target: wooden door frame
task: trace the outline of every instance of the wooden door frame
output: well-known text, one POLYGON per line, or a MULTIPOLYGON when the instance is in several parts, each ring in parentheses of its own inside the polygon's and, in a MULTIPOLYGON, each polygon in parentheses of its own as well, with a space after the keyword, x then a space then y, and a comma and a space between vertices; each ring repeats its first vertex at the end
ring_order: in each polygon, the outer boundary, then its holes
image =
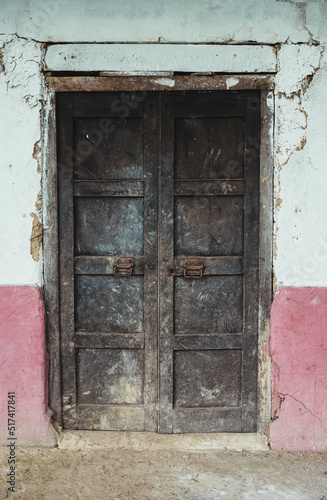
POLYGON ((259 228, 259 297, 258 306, 259 310, 258 331, 258 403, 257 432, 262 433, 271 418, 271 367, 269 353, 270 319, 270 308, 272 301, 273 208, 273 156, 274 134, 274 79, 272 75, 193 75, 158 75, 148 76, 57 76, 44 76, 44 102, 42 120, 42 168, 43 222, 43 259, 44 295, 47 323, 47 346, 49 357, 49 407, 53 412, 53 421, 62 426, 61 373, 60 350, 59 299, 58 227, 57 157, 56 112, 56 92, 162 91, 193 90, 261 90, 261 134, 260 157, 260 205, 259 228))

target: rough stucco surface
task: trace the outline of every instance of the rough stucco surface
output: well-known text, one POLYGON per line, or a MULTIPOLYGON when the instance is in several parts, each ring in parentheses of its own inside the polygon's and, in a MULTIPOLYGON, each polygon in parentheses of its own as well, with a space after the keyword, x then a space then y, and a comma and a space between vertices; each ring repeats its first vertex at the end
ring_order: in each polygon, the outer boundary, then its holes
POLYGON ((325 214, 327 210, 327 198, 323 187, 327 182, 326 157, 325 153, 326 143, 326 130, 325 117, 327 113, 327 100, 325 92, 327 84, 327 56, 323 46, 284 44, 278 54, 279 71, 276 78, 275 157, 275 219, 274 252, 274 272, 277 286, 327 286, 327 226, 325 222, 325 214))
POLYGON ((33 156, 35 143, 40 139, 40 114, 42 98, 40 67, 42 55, 41 46, 33 42, 19 39, 14 36, 9 37, 0 37, 0 52, 2 56, 2 72, 0 68, 0 107, 1 111, 0 120, 1 156, 0 160, 1 178, 0 259, 0 275, 1 284, 41 284, 41 277, 42 265, 41 260, 37 261, 33 260, 31 250, 35 234, 35 217, 37 218, 40 206, 34 206, 38 200, 37 196, 41 189, 41 176, 38 170, 37 160, 33 156))
POLYGON ((0 287, 0 365, 1 369, 0 378, 1 409, 0 434, 0 445, 7 442, 7 395, 8 391, 16 393, 16 434, 19 445, 32 445, 36 443, 42 446, 56 445, 56 437, 50 422, 51 413, 47 408, 47 370, 48 366, 45 341, 45 315, 41 291, 38 287, 0 287))
POLYGON ((327 288, 282 288, 275 297, 272 308, 270 352, 272 359, 274 379, 273 392, 273 421, 270 426, 270 444, 273 449, 288 450, 327 451, 327 295, 327 288))
POLYGON ((146 71, 189 72, 245 73, 270 73, 276 71, 276 54, 273 46, 263 45, 220 45, 188 44, 149 44, 145 46, 141 44, 120 44, 57 44, 48 46, 44 60, 44 67, 50 71, 75 71, 79 72, 96 71, 107 71, 109 67, 112 72, 142 72, 146 71))
POLYGON ((295 42, 306 42, 310 40, 310 34, 305 25, 305 3, 296 1, 248 0, 203 0, 199 2, 195 0, 188 1, 162 0, 143 0, 137 3, 132 0, 99 0, 92 2, 85 0, 21 0, 15 10, 9 2, 1 0, 0 27, 2 23, 6 33, 16 33, 20 36, 33 38, 39 41, 68 42, 114 42, 125 41, 170 43, 168 42, 223 43, 245 43, 249 42, 275 43, 289 39, 295 42))

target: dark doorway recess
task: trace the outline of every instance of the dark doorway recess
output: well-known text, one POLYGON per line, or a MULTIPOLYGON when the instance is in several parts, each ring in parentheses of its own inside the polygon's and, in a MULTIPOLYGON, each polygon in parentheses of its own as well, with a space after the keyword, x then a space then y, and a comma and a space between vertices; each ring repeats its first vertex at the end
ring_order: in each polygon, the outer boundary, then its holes
POLYGON ((63 424, 65 428, 76 429, 155 431, 166 433, 211 432, 255 432, 257 428, 257 381, 258 359, 260 122, 260 91, 218 91, 152 92, 134 92, 60 93, 57 98, 60 335, 63 424))

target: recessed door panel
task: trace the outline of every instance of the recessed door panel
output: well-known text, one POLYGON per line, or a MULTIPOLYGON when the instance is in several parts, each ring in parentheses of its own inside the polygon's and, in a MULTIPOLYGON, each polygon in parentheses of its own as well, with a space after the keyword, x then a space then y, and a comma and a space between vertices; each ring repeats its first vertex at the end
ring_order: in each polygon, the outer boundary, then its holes
POLYGON ((143 198, 111 197, 103 196, 101 197, 94 196, 90 197, 77 197, 75 203, 75 255, 143 255, 144 245, 144 205, 143 198))
POLYGON ((244 117, 195 117, 186 117, 184 118, 176 118, 175 123, 175 178, 210 179, 223 178, 230 179, 243 178, 244 166, 244 117))
POLYGON ((242 332, 243 320, 243 275, 225 276, 204 275, 201 279, 185 279, 185 277, 176 277, 174 287, 174 334, 204 334, 237 333, 242 332))
POLYGON ((121 119, 113 117, 105 117, 103 118, 75 118, 74 123, 74 152, 75 150, 74 175, 75 179, 82 180, 138 179, 143 178, 144 146, 144 139, 143 118, 135 118, 121 119))
POLYGON ((241 403, 241 398, 242 354, 242 350, 225 350, 197 350, 175 351, 174 358, 174 408, 182 408, 239 407, 241 403))
POLYGON ((76 354, 77 370, 77 404, 95 405, 96 412, 96 405, 144 405, 144 379, 142 375, 144 371, 144 350, 128 349, 78 349, 76 354), (102 381, 101 385, 97 384, 99 379, 102 381), (94 374, 90 378, 90 370, 94 374))
POLYGON ((75 329, 80 332, 137 333, 142 333, 144 330, 144 281, 143 276, 133 276, 128 279, 119 279, 115 276, 89 275, 76 275, 75 280, 75 329))
POLYGON ((243 250, 243 197, 237 196, 189 196, 181 197, 175 197, 175 255, 197 255, 210 256, 241 255, 243 250))

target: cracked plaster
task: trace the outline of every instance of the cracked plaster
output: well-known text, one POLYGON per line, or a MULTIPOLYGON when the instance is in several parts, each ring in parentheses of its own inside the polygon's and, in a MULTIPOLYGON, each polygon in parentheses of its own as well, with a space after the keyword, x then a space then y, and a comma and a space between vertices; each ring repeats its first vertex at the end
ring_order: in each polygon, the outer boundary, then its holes
MULTIPOLYGON (((278 53, 278 73, 276 77, 275 97, 276 101, 275 128, 275 164, 274 197, 275 201, 274 258, 275 290, 281 286, 325 286, 327 282, 327 274, 322 267, 322 255, 327 244, 327 231, 323 215, 327 209, 326 200, 321 187, 327 180, 322 153, 325 128, 322 118, 327 108, 323 83, 327 80, 326 63, 326 53, 323 46, 284 44, 278 53), (319 258, 316 258, 318 248, 319 258)), ((327 260, 326 252, 323 260, 327 260)))
POLYGON ((271 312, 271 329, 270 352, 272 360, 272 421, 268 430, 270 445, 273 449, 288 450, 300 450, 327 451, 327 385, 326 381, 327 371, 327 288, 282 288, 275 297, 271 312))
POLYGON ((1 192, 2 202, 2 216, 0 222, 0 246, 1 284, 42 284, 42 259, 38 259, 38 251, 34 261, 30 254, 30 236, 35 243, 40 238, 34 239, 36 228, 39 233, 39 221, 35 225, 35 218, 41 217, 40 209, 35 213, 35 201, 41 189, 41 176, 35 146, 40 139, 40 113, 42 105, 42 84, 40 72, 43 54, 41 44, 19 38, 15 36, 0 37, 2 60, 2 64, 5 70, 0 73, 0 107, 1 111, 0 128, 0 136, 7 138, 3 143, 1 158, 2 185, 6 188, 1 192), (30 216, 33 212, 32 221, 30 216))
POLYGON ((16 33, 20 36, 45 42, 125 42, 180 43, 186 42, 195 43, 273 43, 284 42, 288 39, 294 42, 311 42, 313 35, 306 26, 306 2, 282 2, 271 0, 249 0, 245 1, 205 0, 201 2, 194 0, 176 2, 175 0, 144 0, 136 5, 132 0, 126 0, 123 4, 118 0, 99 0, 92 2, 85 0, 45 0, 41 3, 37 0, 24 0, 15 10, 9 2, 3 2, 0 17, 0 22, 7 33, 16 33))

